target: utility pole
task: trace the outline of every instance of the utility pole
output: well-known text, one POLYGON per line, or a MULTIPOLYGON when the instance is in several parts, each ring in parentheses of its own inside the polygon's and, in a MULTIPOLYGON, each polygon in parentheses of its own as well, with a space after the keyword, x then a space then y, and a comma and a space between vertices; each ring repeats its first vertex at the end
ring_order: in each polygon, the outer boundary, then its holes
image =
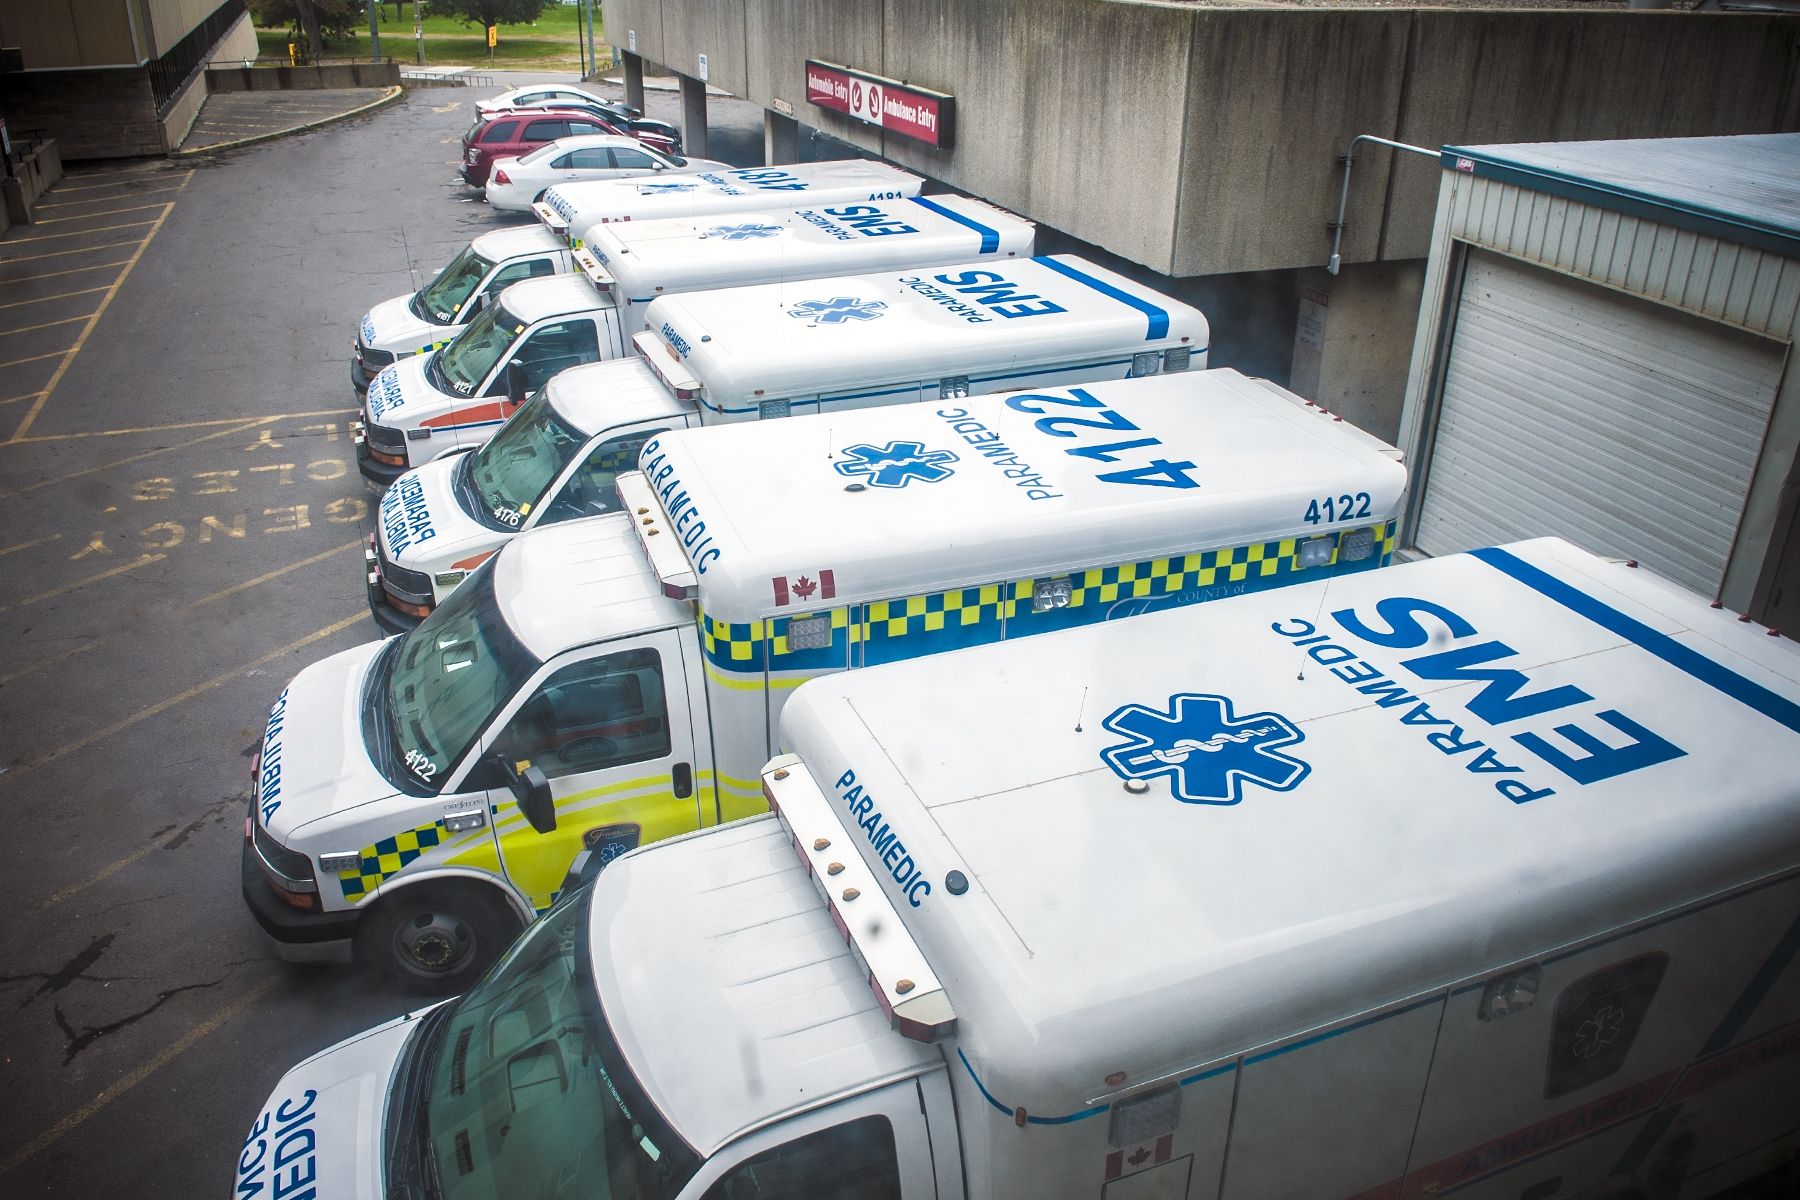
POLYGON ((425 62, 423 42, 421 10, 420 0, 413 0, 414 31, 415 35, 416 59, 417 65, 423 66, 425 62))
POLYGON ((587 37, 587 56, 591 66, 591 73, 596 79, 600 77, 601 71, 597 59, 595 32, 595 13, 593 0, 583 0, 588 8, 587 37))
POLYGON ((377 64, 382 62, 379 37, 379 23, 380 15, 378 2, 368 3, 372 53, 372 61, 377 64))

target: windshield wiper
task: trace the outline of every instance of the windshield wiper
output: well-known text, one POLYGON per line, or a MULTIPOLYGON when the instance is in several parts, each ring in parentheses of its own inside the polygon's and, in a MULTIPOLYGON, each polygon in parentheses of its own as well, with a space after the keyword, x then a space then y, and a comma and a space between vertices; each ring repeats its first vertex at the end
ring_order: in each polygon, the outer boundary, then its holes
POLYGON ((388 1200, 426 1200, 442 1196, 436 1163, 431 1150, 427 1090, 441 1042, 455 1008, 455 1002, 447 1002, 426 1015, 406 1043, 396 1064, 385 1125, 385 1194, 388 1200))

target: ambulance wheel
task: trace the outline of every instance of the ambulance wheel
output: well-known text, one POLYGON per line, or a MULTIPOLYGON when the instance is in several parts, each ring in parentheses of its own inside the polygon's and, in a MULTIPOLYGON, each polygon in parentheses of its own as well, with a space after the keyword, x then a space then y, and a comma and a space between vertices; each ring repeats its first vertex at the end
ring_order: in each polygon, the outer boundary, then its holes
POLYGON ((467 990, 519 934, 522 924, 502 898, 490 889, 476 885, 423 884, 403 889, 385 899, 362 921, 357 938, 359 956, 408 990, 433 994, 453 994, 467 990))

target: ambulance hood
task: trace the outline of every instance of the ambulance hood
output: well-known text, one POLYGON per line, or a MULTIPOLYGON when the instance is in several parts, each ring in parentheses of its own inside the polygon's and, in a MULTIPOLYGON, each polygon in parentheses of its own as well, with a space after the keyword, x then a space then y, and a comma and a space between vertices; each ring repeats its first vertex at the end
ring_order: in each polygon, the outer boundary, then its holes
POLYGON ((370 383, 367 400, 369 420, 377 424, 397 428, 415 425, 423 418, 440 413, 455 403, 455 398, 438 391, 426 377, 426 367, 434 354, 420 354, 387 366, 370 383))
POLYGON ((469 464, 468 454, 453 454, 433 460, 405 474, 385 492, 380 503, 379 535, 389 562, 420 572, 473 569, 479 562, 465 563, 467 556, 484 556, 502 543, 506 534, 487 528, 463 510, 455 495, 456 481, 469 464))
POLYGON ((263 1199, 276 1194, 316 1196, 317 1200, 384 1195, 382 1152, 387 1098, 396 1063, 409 1035, 421 1024, 414 1013, 364 1032, 299 1063, 280 1080, 250 1130, 237 1161, 234 1197, 263 1199))
POLYGON ((456 324, 445 326, 435 325, 416 316, 410 308, 411 294, 385 300, 371 308, 362 320, 359 332, 362 344, 367 348, 386 350, 410 356, 449 338, 460 326, 456 324))
POLYGON ((308 824, 322 817, 392 795, 395 790, 370 760, 362 734, 363 695, 368 668, 388 642, 372 642, 331 656, 301 671, 277 699, 267 719, 257 783, 258 820, 283 845, 308 824))

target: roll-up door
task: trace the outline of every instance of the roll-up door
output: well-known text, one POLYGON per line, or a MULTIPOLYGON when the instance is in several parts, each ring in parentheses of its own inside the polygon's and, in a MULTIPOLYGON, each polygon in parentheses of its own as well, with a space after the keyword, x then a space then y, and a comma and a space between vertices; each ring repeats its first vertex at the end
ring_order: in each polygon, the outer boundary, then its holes
POLYGON ((1536 536, 1557 534, 1598 553, 1627 557, 1709 596, 1720 587, 1785 360, 1783 346, 1739 330, 1497 255, 1469 251, 1413 544, 1430 555, 1536 536))

